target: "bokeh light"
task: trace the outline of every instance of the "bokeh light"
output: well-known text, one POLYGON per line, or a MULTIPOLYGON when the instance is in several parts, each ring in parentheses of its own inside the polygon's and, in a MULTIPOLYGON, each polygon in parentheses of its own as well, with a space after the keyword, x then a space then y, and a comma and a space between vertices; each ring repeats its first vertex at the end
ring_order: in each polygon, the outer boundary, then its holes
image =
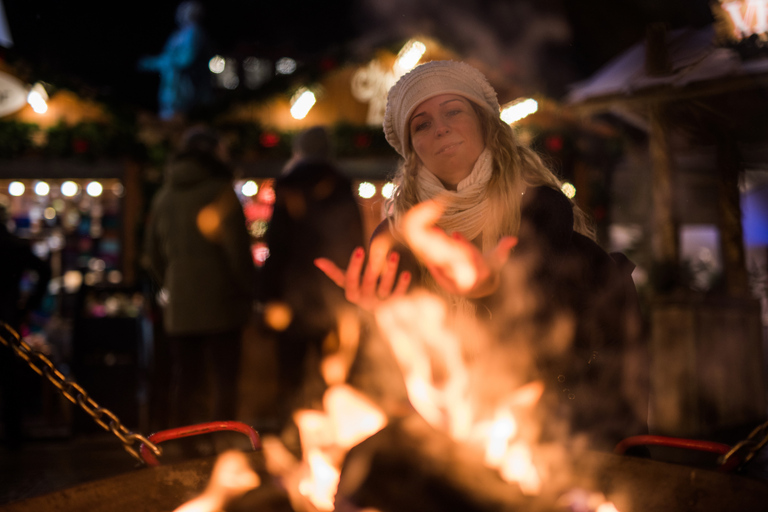
POLYGON ((97 197, 101 195, 103 191, 102 184, 97 181, 92 181, 86 186, 86 191, 89 195, 93 197, 97 197))
POLYGON ((297 68, 297 64, 295 60, 291 58, 286 57, 279 59, 276 63, 275 68, 277 74, 289 75, 295 72, 297 68))
POLYGON ((76 195, 79 190, 79 186, 73 181, 66 181, 61 184, 60 190, 63 196, 72 197, 76 195))
POLYGON ((391 198, 393 193, 394 193, 394 183, 390 182, 389 182, 384 185, 383 186, 381 190, 381 195, 386 198, 389 199, 391 198))
POLYGON ((248 180, 243 184, 241 188, 241 192, 244 196, 251 197, 255 195, 258 191, 258 186, 254 180, 248 180))
POLYGON ((517 100, 503 107, 500 117, 505 123, 512 124, 534 113, 538 110, 538 102, 531 98, 523 99, 517 100))
POLYGON ((315 104, 316 100, 314 93, 306 88, 301 88, 293 97, 291 101, 291 107, 290 112, 293 117, 298 120, 304 118, 315 104))
POLYGON ((35 185, 34 189, 35 193, 39 196, 44 196, 48 195, 50 191, 50 187, 48 183, 44 181, 38 181, 35 185))
POLYGON ((376 193, 376 187, 373 183, 367 182, 361 182, 358 187, 358 193, 360 197, 367 199, 373 197, 376 193))
POLYGON ((225 69, 226 65, 226 60, 222 56, 216 55, 210 59, 208 64, 209 70, 213 73, 218 74, 222 73, 225 69))
POLYGON ((23 195, 25 191, 25 186, 22 182, 14 181, 9 184, 8 191, 9 194, 17 197, 23 195))
POLYGON ((568 182, 564 182, 561 188, 561 189, 564 194, 569 198, 573 199, 575 197, 576 193, 576 189, 574 185, 568 182))

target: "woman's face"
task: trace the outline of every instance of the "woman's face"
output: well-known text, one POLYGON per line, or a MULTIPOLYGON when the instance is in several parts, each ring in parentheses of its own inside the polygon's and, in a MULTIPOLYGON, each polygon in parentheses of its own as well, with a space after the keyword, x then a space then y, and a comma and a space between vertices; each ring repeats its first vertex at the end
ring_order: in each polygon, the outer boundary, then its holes
POLYGON ((485 147, 480 120, 468 99, 455 94, 443 94, 424 101, 415 109, 409 121, 409 128, 411 143, 415 152, 425 167, 441 180, 446 189, 455 190, 459 182, 470 174, 477 159, 485 147))

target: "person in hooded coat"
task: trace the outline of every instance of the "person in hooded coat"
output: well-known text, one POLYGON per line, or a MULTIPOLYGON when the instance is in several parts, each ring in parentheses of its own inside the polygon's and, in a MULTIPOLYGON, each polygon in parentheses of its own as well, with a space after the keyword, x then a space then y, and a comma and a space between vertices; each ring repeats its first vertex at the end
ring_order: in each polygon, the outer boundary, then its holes
POLYGON ((214 133, 207 129, 192 128, 185 135, 181 150, 168 165, 165 183, 153 200, 145 236, 144 259, 150 273, 162 289, 167 301, 163 310, 164 329, 169 339, 172 366, 171 393, 171 422, 182 425, 206 421, 234 419, 236 414, 238 374, 242 332, 252 312, 255 269, 250 249, 250 237, 242 208, 233 188, 231 170, 217 155, 220 145, 214 133))

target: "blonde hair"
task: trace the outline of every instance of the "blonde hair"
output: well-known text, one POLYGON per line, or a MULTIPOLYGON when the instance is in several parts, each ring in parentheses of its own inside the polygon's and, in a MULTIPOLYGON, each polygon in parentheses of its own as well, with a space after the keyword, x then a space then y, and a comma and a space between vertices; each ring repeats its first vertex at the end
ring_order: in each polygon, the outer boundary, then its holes
MULTIPOLYGON (((492 155, 492 176, 488 183, 486 197, 491 206, 488 225, 483 234, 495 242, 503 236, 516 235, 520 229, 522 192, 527 187, 548 186, 557 190, 561 189, 562 183, 557 177, 543 162, 540 156, 533 150, 519 143, 510 125, 506 123, 483 108, 469 101, 479 118, 485 143, 492 155)), ((416 176, 421 163, 410 143, 405 150, 405 156, 397 170, 394 179, 395 191, 386 204, 387 215, 393 234, 397 237, 397 227, 403 215, 418 202, 416 176)), ((595 230, 586 213, 571 200, 574 216, 573 230, 595 240, 595 230)))

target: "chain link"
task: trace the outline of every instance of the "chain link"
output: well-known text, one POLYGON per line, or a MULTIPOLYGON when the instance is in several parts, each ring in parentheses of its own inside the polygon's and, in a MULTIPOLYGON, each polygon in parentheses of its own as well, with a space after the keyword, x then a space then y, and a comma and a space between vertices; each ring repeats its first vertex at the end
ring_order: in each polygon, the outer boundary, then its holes
POLYGON ((55 386, 66 399, 82 408, 99 426, 115 435, 121 442, 125 451, 144 464, 144 460, 136 447, 137 443, 139 448, 144 443, 157 456, 162 455, 162 449, 142 435, 132 432, 124 426, 116 415, 108 409, 102 407, 77 383, 66 378, 54 365, 46 355, 30 347, 13 328, 4 322, 0 322, 0 343, 7 346, 18 356, 22 359, 39 375, 43 376, 55 386))
POLYGON ((720 464, 725 465, 729 460, 738 454, 740 458, 735 460, 740 460, 738 466, 741 467, 751 460, 768 442, 768 421, 757 427, 750 433, 748 437, 734 445, 729 452, 725 454, 721 457, 720 464))

